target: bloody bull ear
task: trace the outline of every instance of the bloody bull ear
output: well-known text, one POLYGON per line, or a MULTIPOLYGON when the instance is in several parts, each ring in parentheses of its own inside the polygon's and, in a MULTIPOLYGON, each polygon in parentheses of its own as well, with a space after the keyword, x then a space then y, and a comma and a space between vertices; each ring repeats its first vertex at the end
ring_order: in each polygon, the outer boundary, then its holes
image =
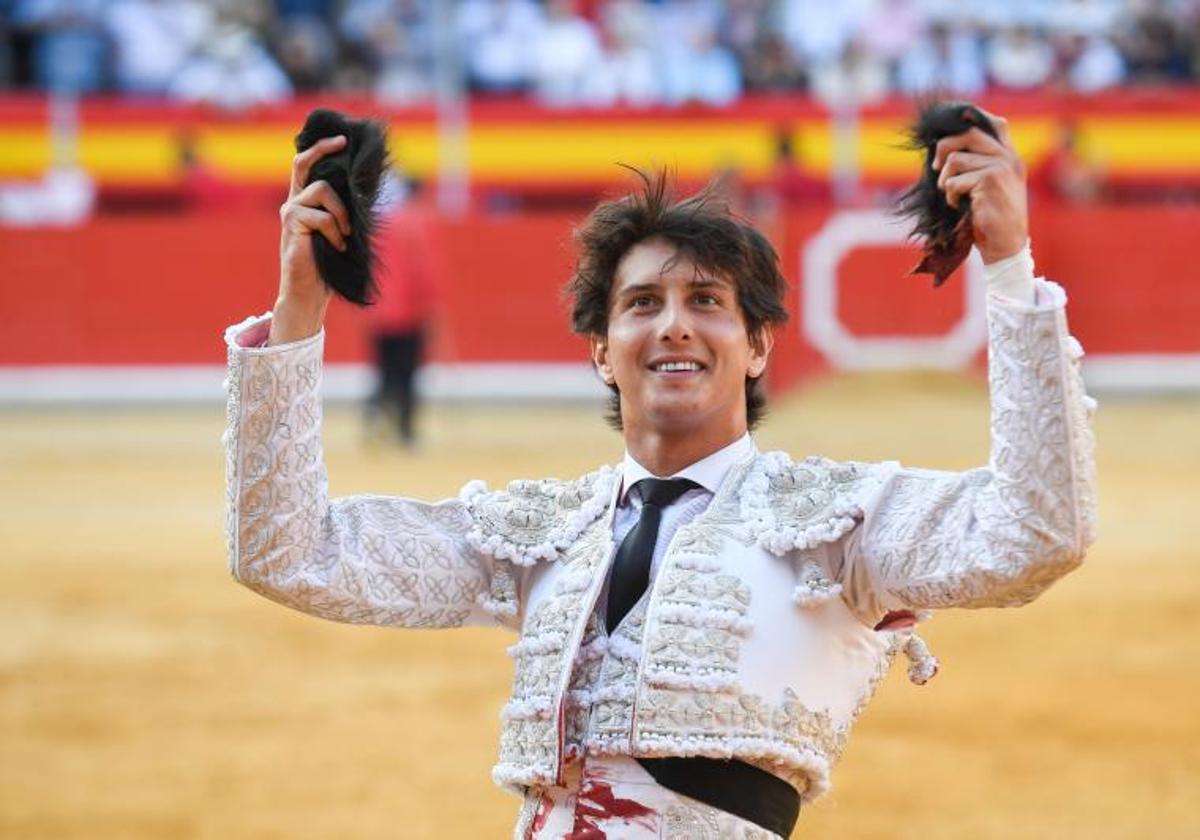
POLYGON ((376 222, 374 208, 378 195, 382 176, 388 164, 386 128, 381 122, 370 120, 355 120, 333 110, 316 109, 309 114, 303 127, 295 139, 296 150, 301 153, 325 137, 345 135, 348 143, 338 152, 321 157, 311 168, 306 186, 318 180, 328 181, 348 210, 351 228, 345 252, 339 251, 318 231, 311 237, 316 265, 325 283, 338 295, 358 305, 366 305, 374 301, 376 290, 372 273, 374 259, 372 241, 376 222))
POLYGON ((978 128, 998 140, 998 133, 991 121, 979 108, 967 102, 933 102, 922 107, 916 121, 909 129, 907 148, 925 152, 921 178, 901 195, 895 206, 896 214, 912 223, 910 236, 922 241, 923 258, 910 274, 928 273, 934 275, 934 287, 942 285, 967 257, 974 240, 969 196, 960 199, 958 208, 951 207, 937 185, 938 173, 932 169, 937 144, 941 139, 978 128))

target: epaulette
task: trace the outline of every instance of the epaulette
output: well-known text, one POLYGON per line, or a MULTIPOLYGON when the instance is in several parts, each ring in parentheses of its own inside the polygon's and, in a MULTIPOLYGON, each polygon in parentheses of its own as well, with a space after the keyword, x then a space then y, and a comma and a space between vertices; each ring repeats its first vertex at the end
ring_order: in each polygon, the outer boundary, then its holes
POLYGON ((476 549, 499 560, 506 560, 518 565, 532 565, 537 562, 554 560, 580 536, 607 508, 618 473, 611 467, 605 467, 568 482, 556 479, 512 481, 503 491, 490 492, 483 481, 468 482, 458 496, 468 506, 473 523, 466 537, 476 549))
MULTIPOLYGON (((757 543, 765 549, 780 556, 836 541, 847 534, 862 520, 865 502, 895 465, 836 461, 814 455, 795 462, 785 452, 770 452, 760 456, 747 475, 740 492, 742 515, 757 543)), ((803 606, 816 606, 841 595, 841 585, 829 579, 826 570, 816 561, 804 560, 792 599, 803 606)))

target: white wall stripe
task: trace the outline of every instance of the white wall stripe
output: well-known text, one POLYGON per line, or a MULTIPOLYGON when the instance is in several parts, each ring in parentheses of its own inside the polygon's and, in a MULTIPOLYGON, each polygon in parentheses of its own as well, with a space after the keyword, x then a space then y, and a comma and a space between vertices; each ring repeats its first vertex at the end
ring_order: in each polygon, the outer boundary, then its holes
MULTIPOLYGON (((0 366, 0 405, 166 403, 214 403, 224 401, 223 381, 225 373, 224 365, 182 365, 178 366, 0 366)), ((418 375, 418 386, 426 397, 433 400, 478 399, 554 399, 588 401, 601 400, 607 393, 588 363, 496 363, 488 364, 429 364, 418 375)), ((330 364, 325 367, 324 393, 328 400, 364 400, 373 388, 374 374, 369 364, 330 364)))
MULTIPOLYGON (((224 400, 222 385, 225 369, 218 365, 184 365, 180 366, 0 366, 0 406, 60 404, 215 403, 224 400)), ((430 364, 419 375, 419 388, 431 400, 465 400, 546 399, 584 401, 602 400, 607 393, 587 363, 485 363, 476 364, 430 364)), ((1084 375, 1089 388, 1102 392, 1131 393, 1200 392, 1200 354, 1133 354, 1084 357, 1084 375)), ((325 398, 336 401, 356 401, 364 399, 372 389, 373 373, 366 364, 331 364, 326 367, 325 398)))
POLYGON ((1127 355, 1088 355, 1083 360, 1083 370, 1087 386, 1096 390, 1133 393, 1140 392, 1191 392, 1200 391, 1200 354, 1131 354, 1127 355))

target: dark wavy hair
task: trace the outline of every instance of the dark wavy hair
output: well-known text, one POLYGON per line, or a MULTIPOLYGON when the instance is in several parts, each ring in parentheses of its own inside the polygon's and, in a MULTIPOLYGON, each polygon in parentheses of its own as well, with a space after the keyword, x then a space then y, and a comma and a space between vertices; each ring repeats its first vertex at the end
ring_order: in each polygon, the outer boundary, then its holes
MULTIPOLYGON (((639 189, 624 197, 600 203, 573 233, 578 255, 574 271, 565 289, 572 303, 571 324, 574 333, 604 338, 607 334, 612 290, 619 261, 638 243, 653 238, 662 238, 677 247, 677 258, 685 258, 701 271, 733 281, 751 345, 760 350, 763 330, 786 322, 788 316, 783 301, 788 285, 781 273, 778 255, 768 240, 746 220, 733 213, 718 181, 711 182, 697 194, 677 200, 670 176, 661 170, 652 174, 630 168, 641 182, 639 189)), ((760 378, 746 377, 746 405, 748 426, 752 429, 761 421, 766 408, 760 378)), ((619 431, 622 427, 619 390, 610 384, 612 393, 607 420, 619 431)))

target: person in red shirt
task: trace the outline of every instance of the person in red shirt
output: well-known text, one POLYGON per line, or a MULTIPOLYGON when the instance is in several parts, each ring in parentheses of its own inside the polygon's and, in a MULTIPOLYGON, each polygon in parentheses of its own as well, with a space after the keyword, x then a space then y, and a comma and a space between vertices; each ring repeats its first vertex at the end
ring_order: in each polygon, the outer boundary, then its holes
POLYGON ((1030 169, 1028 181, 1030 192, 1034 200, 1042 203, 1065 205, 1094 203, 1103 197, 1104 187, 1102 170, 1081 153, 1077 128, 1072 122, 1063 122, 1058 126, 1055 145, 1050 153, 1030 169))
POLYGON ((377 238, 375 278, 378 289, 378 299, 370 310, 372 321, 372 340, 378 376, 378 385, 368 404, 367 417, 369 430, 377 429, 384 423, 394 423, 398 440, 405 446, 412 446, 416 441, 415 421, 418 405, 415 377, 422 360, 432 314, 435 310, 444 273, 442 255, 431 214, 425 203, 422 183, 409 179, 406 195, 390 210, 382 214, 377 238))

